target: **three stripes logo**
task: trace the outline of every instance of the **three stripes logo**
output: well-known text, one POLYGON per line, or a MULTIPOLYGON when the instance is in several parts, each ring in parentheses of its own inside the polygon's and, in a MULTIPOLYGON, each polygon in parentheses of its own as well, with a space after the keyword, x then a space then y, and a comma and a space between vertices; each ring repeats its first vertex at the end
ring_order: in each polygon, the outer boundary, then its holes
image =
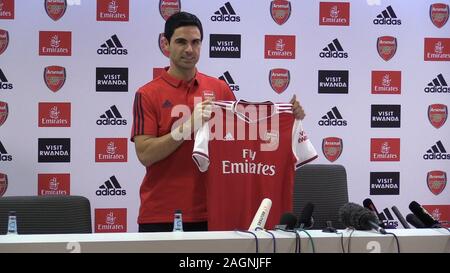
POLYGON ((343 119, 342 115, 341 114, 336 106, 335 106, 330 110, 332 111, 328 111, 326 115, 322 116, 321 120, 318 122, 319 126, 347 126, 347 121, 343 119))
POLYGON ((109 180, 105 181, 103 185, 102 184, 96 192, 95 192, 97 196, 122 196, 126 195, 126 190, 122 189, 122 188, 117 179, 114 175, 109 178, 109 180))
POLYGON ((231 2, 226 2, 220 9, 215 12, 213 16, 211 16, 211 21, 216 22, 240 22, 240 16, 237 16, 236 13, 230 3, 231 2))
POLYGON ((2 143, 0 140, 0 161, 12 161, 12 155, 9 155, 2 143))
POLYGON ((2 70, 0 68, 0 90, 5 89, 11 89, 13 88, 13 84, 12 83, 8 83, 8 80, 2 70))
POLYGON ((234 80, 231 76, 229 72, 230 71, 226 71, 223 75, 219 77, 219 79, 225 81, 233 92, 238 91, 239 91, 239 85, 236 84, 234 80))
POLYGON ((450 154, 448 154, 441 141, 440 140, 436 142, 436 144, 426 151, 426 154, 422 157, 426 160, 441 159, 446 160, 450 160, 450 154))
POLYGON ((128 53, 126 48, 125 50, 122 44, 116 34, 113 35, 113 36, 100 46, 101 47, 97 50, 97 54, 102 55, 127 55, 128 53))
POLYGON ((96 122, 96 124, 100 126, 105 125, 116 125, 118 126, 123 125, 127 125, 127 120, 123 118, 116 105, 112 105, 104 114, 100 115, 100 117, 96 122))
POLYGON ((348 53, 344 52, 344 50, 340 43, 338 39, 337 38, 327 45, 327 47, 323 48, 321 53, 318 55, 322 58, 348 58, 348 53))
POLYGON ((398 221, 394 220, 394 218, 392 214, 390 212, 388 208, 385 208, 383 211, 378 214, 378 217, 382 222, 385 228, 393 228, 395 229, 398 225, 398 221))
POLYGON ((429 83, 428 83, 427 87, 424 88, 425 93, 450 93, 450 88, 449 88, 447 83, 442 74, 440 74, 435 78, 429 83))
POLYGON ((392 7, 392 6, 389 5, 389 6, 378 15, 377 15, 376 19, 372 20, 375 25, 401 25, 401 20, 396 18, 398 17, 397 16, 392 7))

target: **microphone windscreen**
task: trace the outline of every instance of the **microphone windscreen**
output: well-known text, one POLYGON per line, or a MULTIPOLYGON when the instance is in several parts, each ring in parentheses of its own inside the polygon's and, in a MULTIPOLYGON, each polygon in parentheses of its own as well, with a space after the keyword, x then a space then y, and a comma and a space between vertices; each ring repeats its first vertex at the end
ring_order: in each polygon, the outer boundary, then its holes
POLYGON ((285 225, 287 230, 292 230, 296 227, 297 223, 297 217, 292 213, 285 213, 281 216, 280 221, 280 225, 285 225))
POLYGON ((311 227, 312 223, 312 216, 314 208, 314 205, 310 202, 308 202, 303 209, 299 218, 299 225, 303 224, 304 227, 311 227))
POLYGON ((409 206, 409 208, 418 219, 428 228, 434 227, 440 223, 432 217, 420 204, 415 201, 412 201, 409 206))
POLYGON ((358 230, 369 230, 373 227, 368 223, 371 222, 377 224, 379 223, 378 219, 373 213, 373 212, 357 204, 349 202, 351 203, 344 204, 339 210, 339 214, 341 221, 344 225, 346 227, 354 228, 358 230))
POLYGON ((426 227, 422 221, 413 214, 411 213, 406 216, 406 221, 416 228, 426 228, 426 227))

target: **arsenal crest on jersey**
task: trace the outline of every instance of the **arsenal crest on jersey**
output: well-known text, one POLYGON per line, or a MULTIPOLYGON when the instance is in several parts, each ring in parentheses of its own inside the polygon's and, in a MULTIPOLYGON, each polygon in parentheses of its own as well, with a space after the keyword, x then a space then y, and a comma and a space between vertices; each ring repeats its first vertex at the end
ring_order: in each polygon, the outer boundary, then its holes
POLYGON ((58 66, 49 66, 44 68, 44 80, 47 86, 51 91, 56 92, 60 90, 64 84, 66 79, 66 71, 64 67, 58 66))
POLYGON ((445 25, 449 17, 449 6, 446 4, 440 3, 437 3, 430 5, 430 10, 429 12, 431 21, 436 27, 440 28, 445 25))
POLYGON ((164 44, 164 33, 160 33, 158 39, 158 44, 161 51, 164 56, 169 57, 169 52, 165 49, 164 44))
POLYGON ((8 179, 6 174, 0 173, 0 197, 2 197, 6 191, 8 186, 8 179))
POLYGON ((181 11, 181 5, 180 0, 160 0, 159 5, 159 10, 161 15, 164 20, 166 20, 172 15, 181 11))
POLYGON ((446 105, 442 104, 433 104, 428 106, 428 118, 431 124, 436 128, 440 128, 446 121, 448 114, 448 110, 446 105))
POLYGON ((7 49, 9 42, 9 36, 8 31, 1 29, 0 30, 0 55, 7 49))
POLYGON ((427 177, 427 185, 429 189, 434 195, 438 195, 439 194, 445 189, 447 180, 446 172, 437 170, 433 171, 428 172, 427 177))
POLYGON ((341 138, 335 137, 328 137, 323 139, 322 146, 323 153, 327 159, 331 162, 333 162, 339 158, 342 152, 343 148, 343 142, 341 138))
POLYGON ((47 14, 52 20, 56 21, 60 19, 64 14, 66 10, 67 6, 67 4, 66 0, 45 0, 45 9, 47 14))
POLYGON ((290 1, 282 0, 276 0, 271 2, 270 7, 271 16, 272 18, 277 24, 282 25, 288 20, 291 14, 291 5, 290 1))
POLYGON ((290 74, 289 70, 280 68, 276 68, 278 69, 271 69, 269 73, 269 81, 272 88, 276 93, 280 94, 286 90, 289 84, 290 80, 290 74))
POLYGON ((395 37, 391 36, 382 36, 377 39, 377 50, 381 58, 385 60, 386 61, 390 60, 395 54, 397 49, 397 40, 395 37))
POLYGON ((6 120, 8 116, 8 104, 6 102, 0 101, 0 126, 2 126, 6 120))

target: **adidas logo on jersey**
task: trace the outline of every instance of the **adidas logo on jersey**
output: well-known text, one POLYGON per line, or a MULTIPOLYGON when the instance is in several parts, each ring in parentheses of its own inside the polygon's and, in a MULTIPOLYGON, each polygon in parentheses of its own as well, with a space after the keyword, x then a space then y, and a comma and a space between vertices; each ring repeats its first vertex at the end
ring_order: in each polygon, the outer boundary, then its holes
POLYGON ((225 135, 224 140, 227 141, 234 141, 234 139, 233 135, 229 132, 225 135))
POLYGON ((213 16, 211 16, 211 21, 224 22, 240 22, 240 17, 236 15, 236 13, 230 3, 231 2, 226 2, 220 9, 215 12, 213 16))
POLYGON ((119 111, 115 105, 114 105, 110 107, 111 108, 104 113, 106 114, 102 114, 98 120, 96 122, 97 125, 127 125, 127 120, 123 118, 119 111))
POLYGON ((12 155, 9 155, 2 143, 0 140, 0 161, 12 161, 12 155))
POLYGON ((233 92, 238 91, 239 91, 239 85, 235 84, 235 83, 233 79, 228 71, 226 71, 223 75, 219 77, 219 79, 225 81, 233 92))
POLYGON ((326 115, 322 116, 321 120, 318 122, 319 126, 347 126, 347 121, 343 119, 343 118, 336 106, 332 108, 330 112, 329 110, 326 115))
POLYGON ((327 47, 323 48, 322 52, 318 55, 322 58, 348 58, 348 53, 344 52, 344 50, 341 45, 337 38, 330 43, 329 43, 327 47))
POLYGON ((128 54, 127 49, 124 49, 123 46, 118 38, 116 34, 114 34, 114 35, 99 47, 102 47, 98 49, 97 52, 100 55, 126 55, 128 54))
POLYGON ((378 15, 377 15, 376 19, 372 20, 375 25, 401 25, 401 21, 400 19, 396 19, 397 17, 392 7, 389 4, 389 6, 378 15))
POLYGON ((0 70, 0 90, 3 89, 12 89, 13 87, 12 83, 8 83, 8 80, 1 69, 0 70))
POLYGON ((423 157, 426 160, 441 159, 446 160, 444 159, 450 160, 450 154, 447 153, 441 141, 437 141, 435 145, 434 145, 429 149, 423 157))
POLYGON ((450 90, 442 74, 439 74, 436 78, 431 81, 433 82, 428 83, 427 87, 423 88, 426 93, 450 93, 450 90))
POLYGON ((97 196, 121 196, 126 195, 126 190, 123 190, 121 186, 115 176, 111 176, 109 180, 105 181, 104 184, 100 186, 96 193, 97 196))

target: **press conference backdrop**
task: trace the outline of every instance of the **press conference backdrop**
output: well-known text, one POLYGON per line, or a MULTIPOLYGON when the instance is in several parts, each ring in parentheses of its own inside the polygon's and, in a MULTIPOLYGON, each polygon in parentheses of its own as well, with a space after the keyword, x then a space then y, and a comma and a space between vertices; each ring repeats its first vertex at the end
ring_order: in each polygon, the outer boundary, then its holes
POLYGON ((158 69, 168 65, 168 60, 160 48, 159 38, 168 15, 179 9, 197 14, 205 26, 202 56, 198 66, 202 72, 225 80, 239 100, 287 102, 295 93, 306 111, 305 130, 321 155, 314 163, 343 164, 347 170, 350 201, 360 203, 369 196, 380 210, 395 205, 406 215, 410 201, 415 200, 424 205, 440 220, 450 220, 450 197, 446 174, 450 171, 450 125, 447 119, 450 94, 450 44, 449 1, 388 1, 382 0, 321 2, 317 1, 221 0, 208 1, 190 0, 172 1, 116 0, 0 0, 0 195, 73 194, 90 198, 94 217, 95 232, 132 232, 137 230, 136 220, 139 205, 138 190, 145 171, 136 158, 133 143, 129 141, 132 122, 132 107, 135 91, 158 73, 158 69))

